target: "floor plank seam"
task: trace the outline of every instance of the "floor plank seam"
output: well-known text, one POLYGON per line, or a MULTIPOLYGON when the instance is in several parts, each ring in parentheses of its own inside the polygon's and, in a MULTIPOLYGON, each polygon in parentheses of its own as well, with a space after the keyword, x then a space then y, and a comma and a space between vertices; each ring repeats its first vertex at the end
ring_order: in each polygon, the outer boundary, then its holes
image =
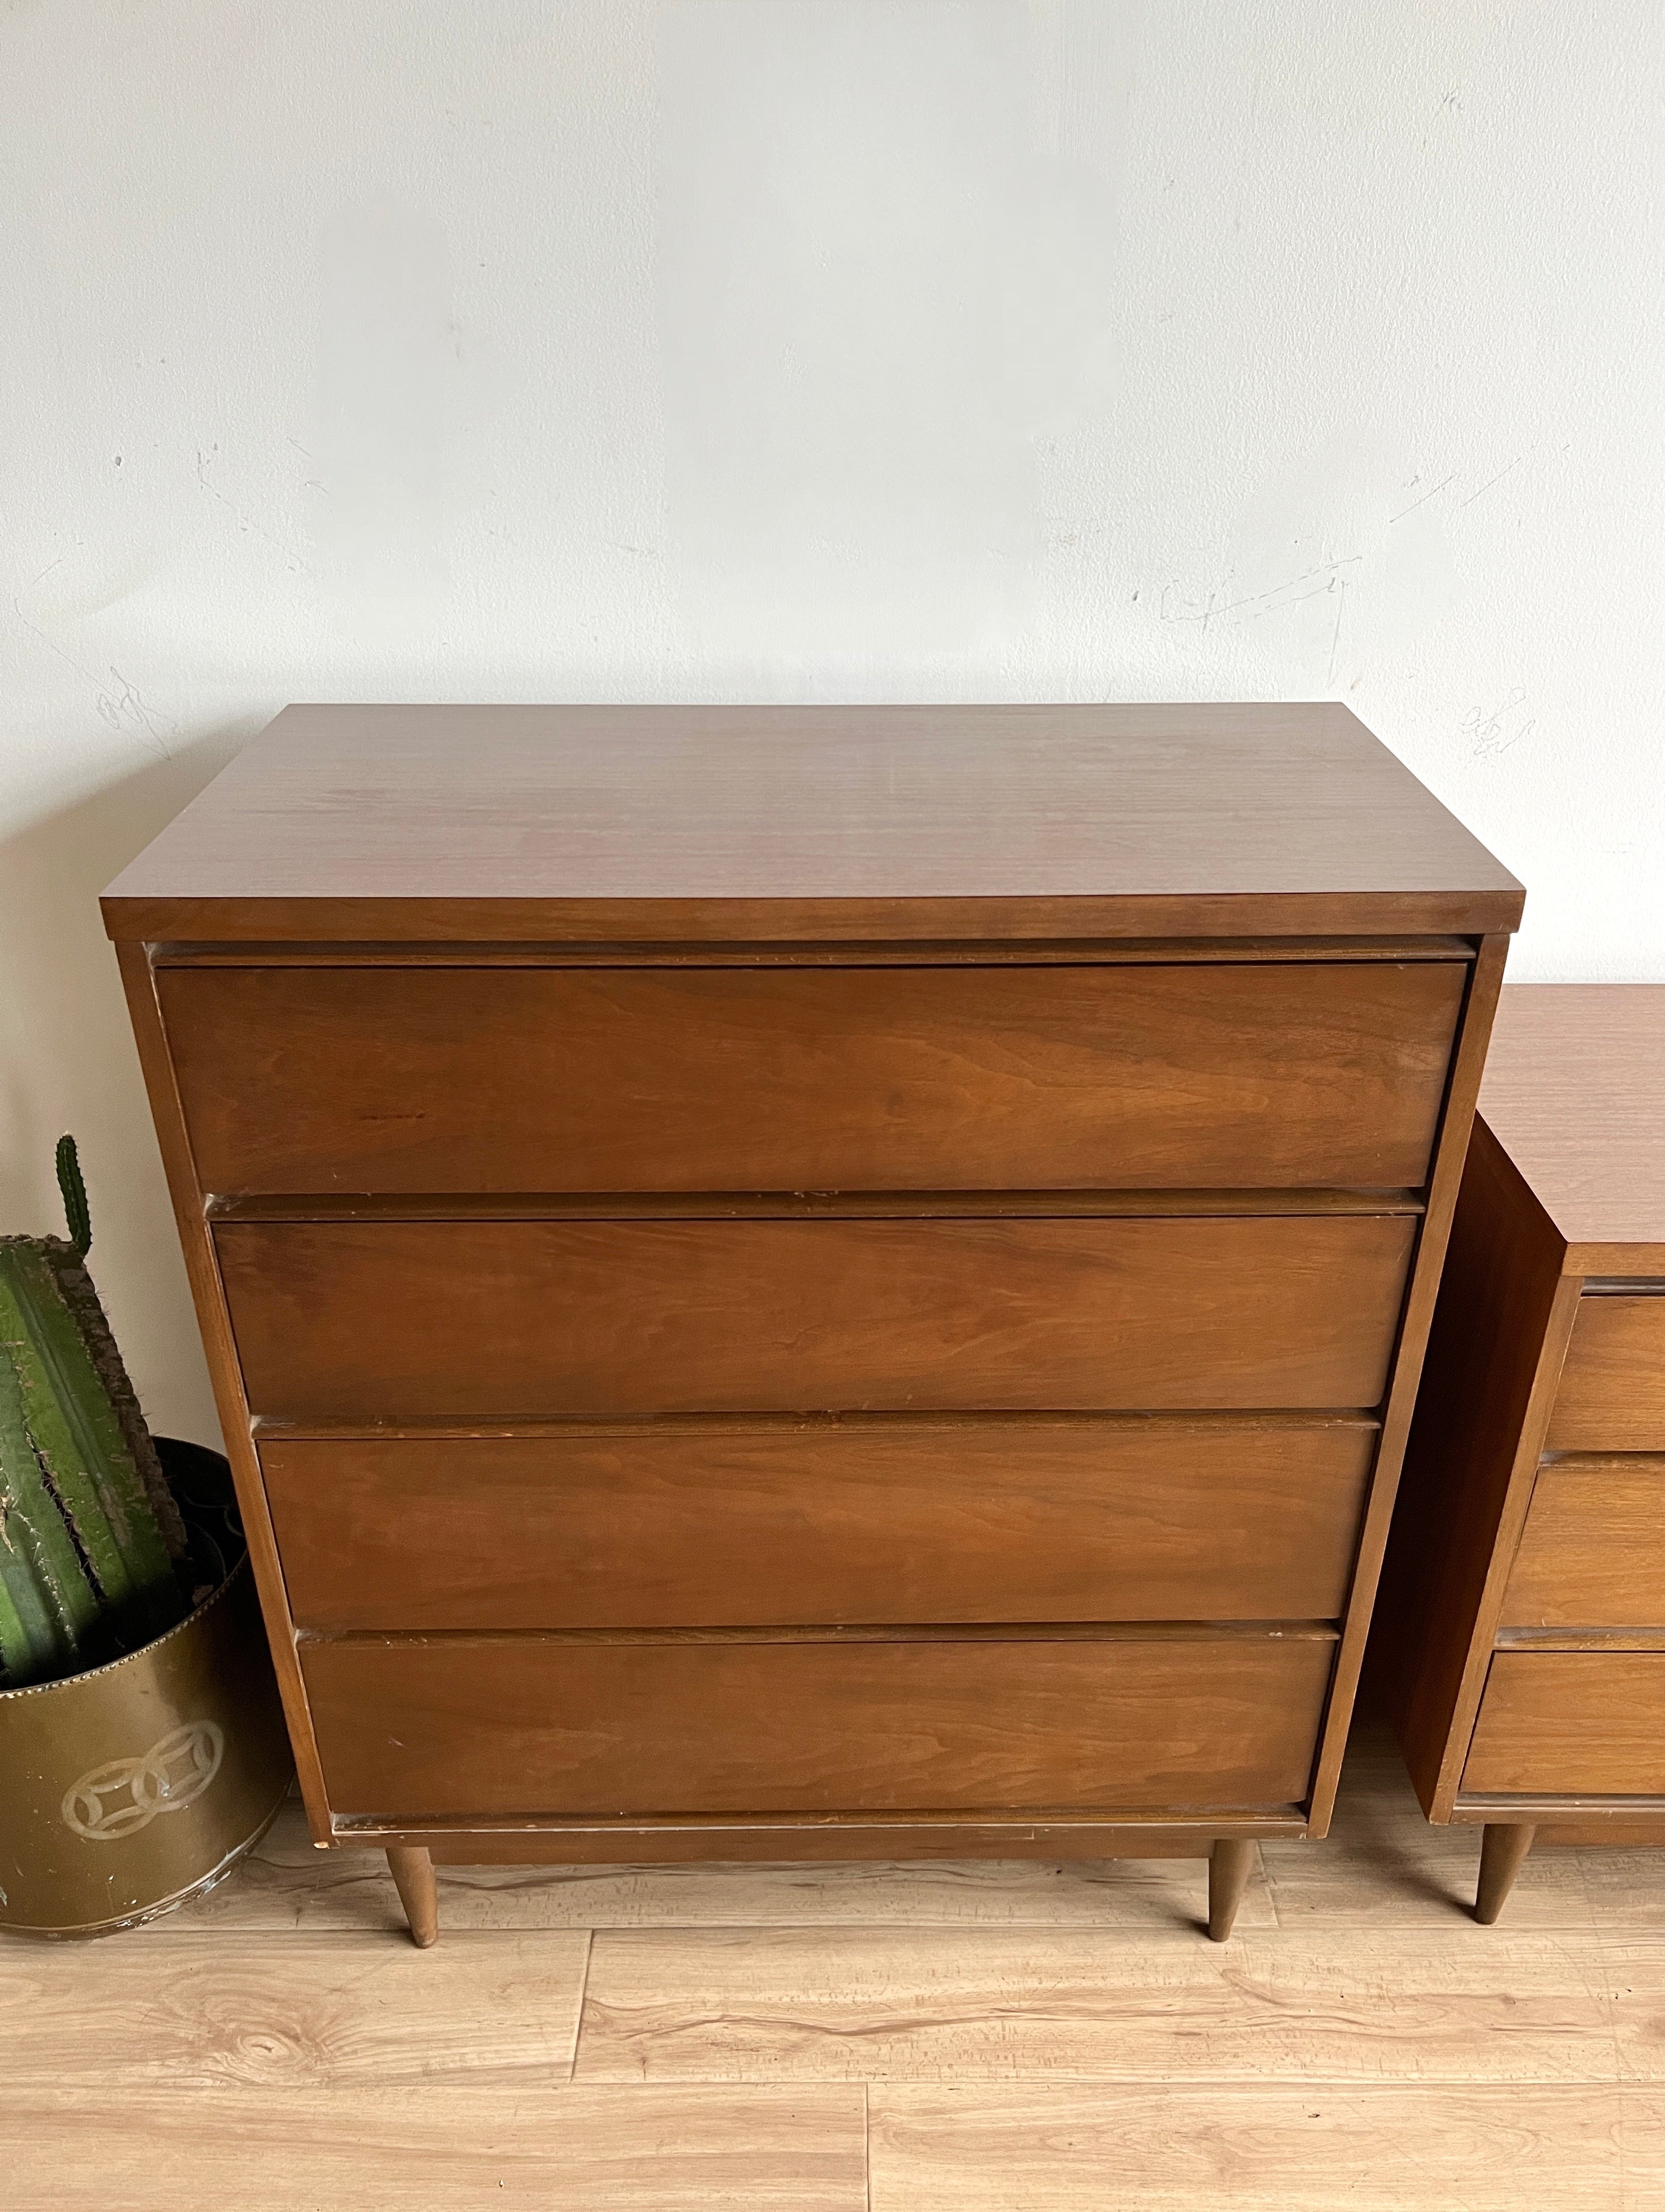
POLYGON ((593 1957, 595 1930, 586 1929, 586 1948, 574 2015, 574 2028, 568 2080, 576 2083, 580 2050, 583 2035, 591 1966, 593 1957))

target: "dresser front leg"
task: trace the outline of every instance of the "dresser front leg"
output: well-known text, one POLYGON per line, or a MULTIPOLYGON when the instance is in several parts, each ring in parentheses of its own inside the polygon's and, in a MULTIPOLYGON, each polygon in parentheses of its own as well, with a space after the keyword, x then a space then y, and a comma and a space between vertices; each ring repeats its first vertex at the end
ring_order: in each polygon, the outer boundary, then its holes
POLYGON ((1484 1925, 1495 1923, 1533 1842, 1536 1827, 1528 1824, 1486 1824, 1483 1832, 1474 1917, 1484 1925))
POLYGON ((1230 1936, 1254 1862, 1255 1844, 1250 1839, 1218 1838, 1212 1844, 1209 1862, 1209 1895, 1208 1934, 1211 1941, 1224 1942, 1230 1936))
POLYGON ((418 1948, 428 1948, 435 1942, 439 1930, 436 1881, 429 1850, 418 1847, 387 1847, 386 1858, 407 1917, 412 1940, 418 1948))

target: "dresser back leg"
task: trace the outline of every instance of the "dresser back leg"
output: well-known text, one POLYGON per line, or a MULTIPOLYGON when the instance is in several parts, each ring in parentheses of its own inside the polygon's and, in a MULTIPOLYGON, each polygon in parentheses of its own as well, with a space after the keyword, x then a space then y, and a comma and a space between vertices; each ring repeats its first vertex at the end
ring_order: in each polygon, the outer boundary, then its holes
POLYGON ((412 1940, 420 1948, 428 1948, 436 1941, 438 1931, 437 1888, 430 1853, 425 1848, 388 1847, 386 1856, 407 1917, 412 1940))
POLYGON ((1488 1925, 1495 1923, 1531 1846, 1536 1831, 1531 1824, 1488 1824, 1484 1827, 1474 1911, 1477 1921, 1488 1925))
POLYGON ((1211 1940, 1222 1942, 1229 1937, 1254 1862, 1255 1845, 1249 1839, 1218 1838, 1212 1844, 1209 1862, 1209 1897, 1208 1934, 1211 1940))

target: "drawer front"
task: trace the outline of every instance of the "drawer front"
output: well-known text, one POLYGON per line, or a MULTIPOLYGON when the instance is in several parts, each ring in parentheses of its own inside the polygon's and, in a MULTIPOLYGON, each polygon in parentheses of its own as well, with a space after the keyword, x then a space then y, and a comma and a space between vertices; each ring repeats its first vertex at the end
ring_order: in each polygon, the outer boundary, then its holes
POLYGON ((1331 1620, 1343 1607, 1376 1431, 1370 1424, 985 1417, 946 1423, 890 1420, 642 1425, 542 1437, 259 1442, 293 1617, 301 1629, 485 1630, 1178 1620, 1331 1620))
POLYGON ((1581 1298, 1547 1438, 1547 1449, 1573 1451, 1665 1451, 1665 1296, 1597 1296, 1581 1298))
POLYGON ((220 1224, 215 1238, 251 1407, 258 1415, 301 1419, 702 1411, 1373 1407, 1382 1396, 1415 1221, 1386 1215, 1160 1219, 522 1221, 220 1224))
POLYGON ((1574 1459, 1540 1467, 1535 1479, 1528 1514, 1505 1594, 1501 1621, 1510 1626, 1665 1626, 1665 1456, 1574 1459))
POLYGON ((1493 1656, 1461 1786, 1465 1792, 1560 1795, 1665 1795, 1665 1653, 1501 1652, 1493 1656))
POLYGON ((1334 1646, 1328 1640, 1223 1639, 569 1644, 487 1638, 302 1644, 301 1659, 332 1811, 395 1819, 775 1814, 1284 1807, 1304 1797, 1334 1646))
POLYGON ((1424 1182, 1467 969, 1461 963, 745 969, 161 969, 157 980, 202 1188, 215 1192, 648 1192, 1297 1186, 1413 1187, 1424 1182))

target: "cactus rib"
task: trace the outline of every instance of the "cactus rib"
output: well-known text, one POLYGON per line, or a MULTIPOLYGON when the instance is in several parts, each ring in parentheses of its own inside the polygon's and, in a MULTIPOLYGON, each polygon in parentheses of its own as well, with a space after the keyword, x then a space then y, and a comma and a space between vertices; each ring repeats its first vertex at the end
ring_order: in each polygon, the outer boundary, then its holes
MULTIPOLYGON (((88 1579, 80 1555, 46 1481, 26 1419, 21 1381, 9 1346, 0 1346, 0 1575, 27 1642, 29 1674, 74 1663, 89 1639, 95 1641, 100 1615, 98 1595, 88 1579)), ((9 1679, 19 1680, 19 1661, 9 1653, 4 1661, 9 1679)))
POLYGON ((90 1243, 90 1220, 73 1138, 58 1144, 57 1164, 70 1237, 0 1237, 0 1683, 18 1688, 120 1656, 176 1625, 189 1603, 173 1560, 187 1553, 185 1532, 94 1285, 82 1263, 90 1243))
POLYGON ((37 1245, 18 1239, 0 1245, 0 1329, 15 1364, 27 1435, 93 1583, 119 1636, 159 1633, 179 1618, 179 1592, 170 1559, 115 1413, 46 1259, 37 1245))

